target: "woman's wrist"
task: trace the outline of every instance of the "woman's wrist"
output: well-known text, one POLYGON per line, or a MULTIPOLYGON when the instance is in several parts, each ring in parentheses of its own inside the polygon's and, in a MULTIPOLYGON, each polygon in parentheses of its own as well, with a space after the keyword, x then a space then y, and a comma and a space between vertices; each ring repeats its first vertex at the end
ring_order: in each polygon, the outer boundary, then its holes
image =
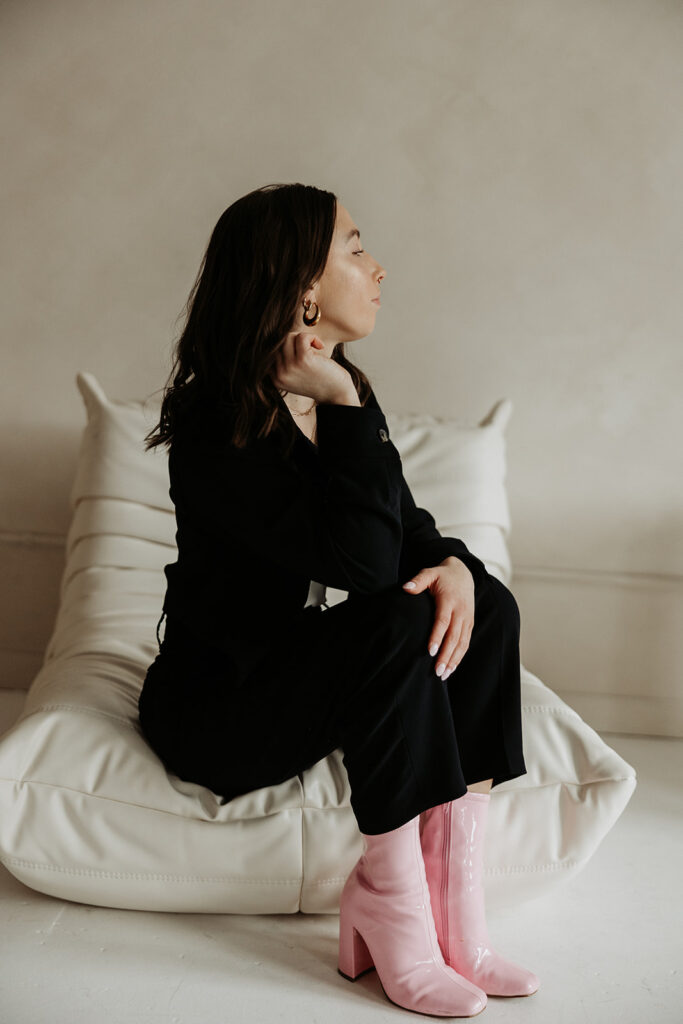
POLYGON ((344 390, 326 398, 324 402, 317 404, 332 404, 337 405, 360 406, 360 400, 354 386, 353 388, 344 390))

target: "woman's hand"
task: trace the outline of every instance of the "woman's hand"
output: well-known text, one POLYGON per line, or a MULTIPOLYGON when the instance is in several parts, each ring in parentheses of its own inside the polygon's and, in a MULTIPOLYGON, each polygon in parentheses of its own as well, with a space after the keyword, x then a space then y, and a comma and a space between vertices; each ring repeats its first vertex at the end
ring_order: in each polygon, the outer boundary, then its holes
POLYGON ((356 389, 350 374, 340 363, 325 354, 323 342, 314 334, 304 331, 294 331, 287 334, 284 346, 277 351, 275 370, 271 375, 276 387, 297 395, 307 396, 319 402, 335 402, 338 397, 351 393, 356 394, 356 389))
POLYGON ((429 642, 429 653, 433 656, 438 653, 436 673, 444 681, 459 663, 467 651, 474 623, 475 596, 474 579, 466 565, 454 556, 450 556, 436 567, 422 569, 412 580, 402 584, 407 593, 418 594, 427 589, 434 595, 436 602, 436 616, 429 642))

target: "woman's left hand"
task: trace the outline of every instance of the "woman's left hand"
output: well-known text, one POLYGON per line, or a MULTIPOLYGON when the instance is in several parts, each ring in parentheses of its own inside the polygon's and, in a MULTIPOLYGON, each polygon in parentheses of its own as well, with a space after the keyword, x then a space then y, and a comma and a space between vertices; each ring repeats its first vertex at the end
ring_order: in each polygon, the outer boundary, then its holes
POLYGON ((464 562, 450 555, 440 566, 423 569, 402 586, 408 594, 418 594, 427 589, 434 595, 436 603, 436 615, 428 645, 431 656, 438 654, 436 673, 444 681, 459 663, 467 651, 474 623, 475 593, 474 578, 464 562))

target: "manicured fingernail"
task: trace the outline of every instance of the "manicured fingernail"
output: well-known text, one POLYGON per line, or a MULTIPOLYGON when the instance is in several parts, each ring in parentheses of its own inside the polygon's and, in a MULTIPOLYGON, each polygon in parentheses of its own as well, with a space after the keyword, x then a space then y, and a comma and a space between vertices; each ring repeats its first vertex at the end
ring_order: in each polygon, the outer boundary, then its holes
POLYGON ((436 668, 436 672, 437 676, 441 676, 442 672, 444 671, 445 665, 444 663, 440 663, 436 668))
POLYGON ((406 588, 411 588, 409 589, 415 588, 416 584, 415 583, 411 581, 404 584, 405 589, 406 588))
POLYGON ((438 649, 438 645, 435 641, 429 649, 429 652, 432 657, 437 653, 438 649))
POLYGON ((442 681, 446 680, 450 675, 454 669, 450 669, 444 673, 442 677, 442 681))

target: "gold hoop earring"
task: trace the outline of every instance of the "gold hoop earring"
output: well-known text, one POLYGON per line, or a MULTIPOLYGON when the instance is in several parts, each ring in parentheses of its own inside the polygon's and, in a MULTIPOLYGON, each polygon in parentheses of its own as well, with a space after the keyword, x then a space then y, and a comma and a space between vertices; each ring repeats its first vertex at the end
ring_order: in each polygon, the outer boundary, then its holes
POLYGON ((306 326, 313 326, 319 322, 321 315, 320 309, 317 303, 314 304, 316 308, 316 314, 314 318, 310 319, 306 316, 311 306, 311 299, 305 300, 303 304, 306 312, 303 315, 303 321, 306 326))

